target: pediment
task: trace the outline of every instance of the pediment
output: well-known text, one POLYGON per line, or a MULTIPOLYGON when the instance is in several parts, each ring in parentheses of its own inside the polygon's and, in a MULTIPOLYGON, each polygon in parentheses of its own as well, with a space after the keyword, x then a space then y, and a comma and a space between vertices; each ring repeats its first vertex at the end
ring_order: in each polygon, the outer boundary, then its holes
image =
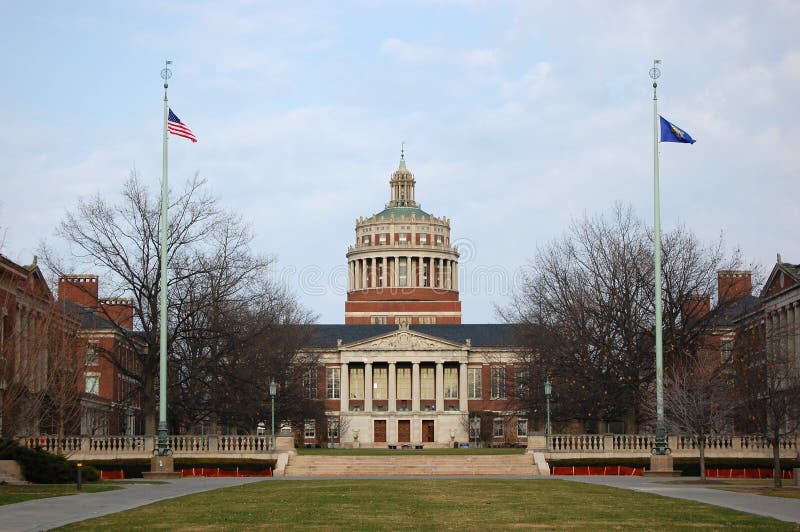
POLYGON ((454 343, 438 338, 405 329, 403 329, 380 336, 341 346, 343 350, 352 351, 391 351, 428 350, 447 350, 462 349, 462 345, 454 343))

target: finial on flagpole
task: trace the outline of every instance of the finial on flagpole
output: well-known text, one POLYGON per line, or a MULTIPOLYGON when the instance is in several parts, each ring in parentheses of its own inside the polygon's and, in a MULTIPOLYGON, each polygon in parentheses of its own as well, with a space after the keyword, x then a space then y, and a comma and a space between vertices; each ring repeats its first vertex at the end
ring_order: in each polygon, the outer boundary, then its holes
POLYGON ((656 98, 656 94, 657 84, 656 80, 660 77, 661 71, 656 65, 661 64, 661 60, 657 59, 654 59, 653 64, 653 68, 650 69, 649 74, 653 81, 654 95, 654 99, 656 98))
POLYGON ((166 100, 166 91, 168 87, 168 81, 171 77, 173 72, 169 69, 169 65, 173 62, 167 59, 165 62, 165 68, 161 72, 161 76, 164 80, 165 98, 166 100))

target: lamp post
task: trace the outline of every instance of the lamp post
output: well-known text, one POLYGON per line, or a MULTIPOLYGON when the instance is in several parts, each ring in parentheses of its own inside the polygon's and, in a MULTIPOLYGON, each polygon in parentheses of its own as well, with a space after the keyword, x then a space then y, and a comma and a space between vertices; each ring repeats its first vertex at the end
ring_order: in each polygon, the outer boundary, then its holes
POLYGON ((476 413, 472 419, 472 427, 475 439, 475 448, 478 448, 478 444, 480 425, 480 419, 476 413))
POLYGON ((273 377, 270 384, 271 408, 272 415, 271 420, 272 425, 271 426, 271 451, 275 451, 275 399, 277 386, 274 377, 273 377))
POLYGON ((546 444, 548 451, 550 447, 551 424, 550 423, 550 398, 552 390, 552 385, 550 380, 549 374, 544 384, 544 392, 546 399, 546 414, 547 418, 546 423, 546 444))

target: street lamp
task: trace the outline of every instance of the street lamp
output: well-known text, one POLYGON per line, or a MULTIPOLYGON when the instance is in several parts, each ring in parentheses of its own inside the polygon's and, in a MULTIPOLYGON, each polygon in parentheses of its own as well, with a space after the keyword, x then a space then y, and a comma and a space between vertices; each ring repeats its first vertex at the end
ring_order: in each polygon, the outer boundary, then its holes
POLYGON ((547 417, 546 424, 546 442, 547 448, 549 451, 550 445, 551 426, 550 421, 550 398, 552 390, 552 385, 550 380, 549 374, 544 384, 544 392, 546 399, 546 413, 547 417))
POLYGON ((272 431, 271 436, 271 451, 275 451, 275 399, 277 387, 274 376, 271 381, 269 389, 270 393, 271 401, 271 408, 272 414, 271 419, 272 425, 271 427, 272 431))
POLYGON ((476 413, 472 419, 472 426, 473 432, 475 439, 475 448, 478 448, 478 441, 480 429, 480 419, 476 413))

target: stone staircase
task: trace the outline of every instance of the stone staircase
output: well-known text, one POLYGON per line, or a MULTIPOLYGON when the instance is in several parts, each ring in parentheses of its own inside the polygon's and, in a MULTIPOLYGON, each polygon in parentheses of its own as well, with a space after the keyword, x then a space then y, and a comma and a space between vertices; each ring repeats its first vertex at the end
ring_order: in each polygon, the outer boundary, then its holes
POLYGON ((284 476, 293 477, 335 477, 362 476, 467 476, 500 475, 522 476, 548 474, 540 471, 531 454, 487 455, 466 455, 462 456, 436 455, 360 456, 330 455, 298 455, 294 454, 289 457, 284 476))

